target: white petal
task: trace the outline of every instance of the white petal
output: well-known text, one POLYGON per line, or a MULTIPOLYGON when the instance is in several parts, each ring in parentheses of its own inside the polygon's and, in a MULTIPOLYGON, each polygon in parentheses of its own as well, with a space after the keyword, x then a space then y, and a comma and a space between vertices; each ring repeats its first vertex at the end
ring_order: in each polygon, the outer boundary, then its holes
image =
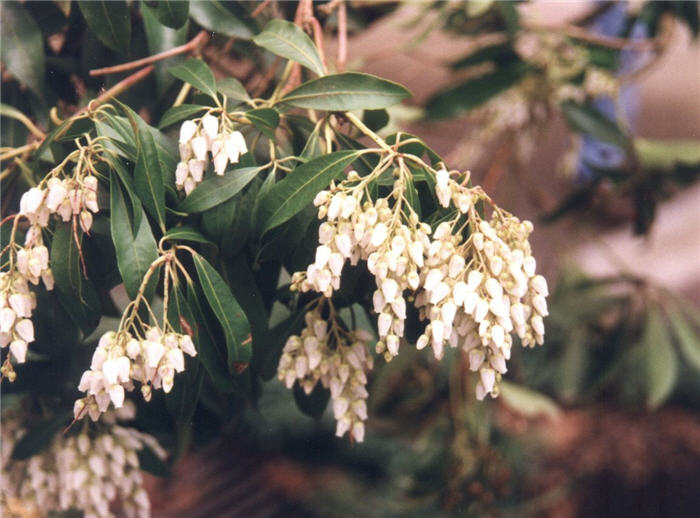
POLYGON ((124 402, 125 394, 123 385, 115 384, 110 387, 109 391, 109 395, 112 402, 115 408, 121 408, 124 402))
POLYGON ((0 331, 7 333, 12 327, 16 319, 16 314, 14 310, 8 307, 4 307, 0 312, 0 331))
POLYGON ((381 313, 378 318, 378 333, 380 337, 386 336, 391 326, 393 318, 387 313, 381 313))
POLYGON ((34 341, 34 329, 32 321, 28 319, 23 319, 15 323, 15 329, 16 331, 22 339, 29 343, 34 341))
POLYGON ((15 340, 10 343, 10 351, 15 358, 18 363, 24 363, 26 358, 26 354, 28 345, 26 341, 22 340, 15 340))
POLYGON ((430 304, 437 304, 447 296, 450 292, 450 286, 443 282, 439 282, 432 291, 430 298, 430 304))
POLYGON ((219 122, 217 118, 210 114, 206 114, 202 119, 202 125, 205 135, 209 137, 210 140, 214 140, 218 134, 219 122))
POLYGON ((185 144, 191 140, 195 133, 197 129, 197 125, 194 121, 188 120, 181 125, 180 131, 179 142, 185 144))

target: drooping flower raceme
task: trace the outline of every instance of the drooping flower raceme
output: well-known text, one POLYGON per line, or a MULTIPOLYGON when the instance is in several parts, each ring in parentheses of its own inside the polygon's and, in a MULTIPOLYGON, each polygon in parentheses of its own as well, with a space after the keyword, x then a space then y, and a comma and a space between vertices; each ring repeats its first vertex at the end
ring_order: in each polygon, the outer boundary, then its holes
POLYGON ((330 389, 334 415, 337 422, 336 435, 341 437, 349 431, 354 440, 361 442, 364 438, 364 422, 367 418, 367 373, 372 369, 373 361, 368 349, 368 343, 371 337, 366 331, 360 330, 349 332, 340 329, 334 320, 328 321, 321 316, 320 308, 305 314, 305 326, 300 335, 291 335, 286 342, 278 369, 278 377, 289 389, 298 381, 305 393, 310 394, 319 381, 325 388, 330 389))
POLYGON ((111 503, 118 503, 124 515, 130 518, 148 518, 150 514, 150 502, 143 485, 143 478, 139 467, 138 452, 146 446, 162 459, 166 453, 152 436, 116 423, 116 419, 133 419, 135 411, 134 405, 125 405, 121 410, 107 414, 100 429, 92 431, 84 430, 76 435, 57 434, 48 448, 27 460, 15 460, 11 458, 14 445, 25 433, 17 419, 3 417, 2 438, 2 483, 0 491, 4 502, 14 499, 21 500, 24 509, 37 515, 74 509, 82 511, 85 518, 113 518, 115 515, 110 508, 111 503))
POLYGON ((436 358, 442 358, 446 344, 452 347, 461 346, 469 355, 470 368, 481 373, 476 389, 479 400, 489 394, 497 396, 500 377, 507 371, 506 362, 511 357, 512 333, 516 334, 525 346, 542 344, 544 331, 543 317, 547 315, 547 282, 535 272, 536 261, 532 256, 528 238, 533 226, 528 220, 523 222, 496 206, 481 189, 457 183, 445 169, 435 172, 435 194, 441 207, 454 209, 434 229, 420 219, 405 197, 411 175, 399 173, 388 196, 370 199, 367 184, 384 171, 376 171, 363 178, 352 171, 340 184, 318 194, 315 200, 319 217, 326 220, 319 226, 319 241, 314 262, 305 271, 294 273, 291 287, 303 292, 316 291, 329 298, 338 287, 347 258, 353 266, 364 260, 378 287, 372 296, 379 337, 376 350, 389 360, 398 354, 403 335, 407 301, 412 300, 426 326, 416 344, 420 350, 430 344, 436 358), (490 206, 491 216, 487 221, 480 214, 482 204, 490 206))
POLYGON ((208 113, 200 119, 188 120, 183 123, 180 129, 179 142, 180 159, 175 172, 177 188, 188 194, 202 181, 211 159, 216 175, 223 175, 229 162, 233 164, 238 163, 240 156, 247 152, 247 146, 243 136, 239 131, 231 131, 228 120, 224 118, 220 119, 208 113))
MULTIPOLYGON (((32 312, 36 305, 36 296, 30 291, 26 276, 17 271, 12 272, 0 272, 0 347, 4 348, 9 345, 11 354, 18 363, 25 363, 28 344, 34 341, 34 328, 31 319, 32 312)), ((12 382, 14 378, 14 372, 7 369, 3 366, 3 375, 7 375, 12 382)))
MULTIPOLYGON (((55 168, 35 187, 30 188, 20 199, 20 209, 14 220, 10 245, 5 249, 8 253, 8 261, 2 265, 8 269, 0 273, 0 347, 6 347, 9 343, 12 356, 19 364, 26 360, 27 344, 34 340, 34 329, 30 319, 32 310, 36 307, 35 297, 29 290, 29 284, 37 286, 41 280, 48 291, 54 288, 54 279, 50 264, 49 251, 43 240, 44 229, 48 227, 52 214, 64 222, 72 221, 88 234, 92 225, 94 213, 100 211, 97 200, 98 178, 89 172, 94 171, 93 160, 103 160, 100 154, 103 150, 100 144, 91 144, 71 153, 60 165, 55 168), (29 221, 22 247, 14 240, 20 221, 29 221), (66 165, 71 159, 77 163, 70 174, 66 173, 66 165)), ((2 375, 13 381, 16 375, 8 356, 1 369, 2 375)))
POLYGON ((136 337, 124 330, 107 332, 100 339, 92 358, 90 369, 83 373, 78 389, 87 393, 86 397, 76 400, 74 407, 74 414, 77 419, 82 419, 87 413, 94 422, 110 407, 110 403, 116 408, 121 408, 124 403, 126 391, 133 391, 136 382, 140 384, 140 389, 145 400, 150 401, 153 389, 163 389, 167 394, 173 388, 175 374, 185 370, 185 354, 194 357, 197 353, 190 336, 171 332, 165 333, 156 326, 145 329, 144 338, 136 337))
POLYGON ((415 300, 420 316, 431 321, 417 343, 418 349, 431 344, 437 358, 441 357, 445 340, 454 347, 460 344, 469 354, 470 369, 480 372, 480 380, 477 384, 477 396, 480 400, 487 394, 497 395, 499 377, 506 372, 506 360, 510 359, 513 331, 525 347, 543 343, 544 326, 542 318, 548 314, 546 300, 548 293, 546 279, 535 273, 536 261, 532 256, 528 238, 533 226, 528 220, 523 222, 494 205, 490 221, 483 220, 475 207, 477 203, 490 201, 480 188, 470 188, 453 181, 445 169, 436 174, 436 194, 442 207, 456 206, 458 214, 468 215, 470 234, 465 240, 462 233, 455 231, 460 225, 460 217, 439 224, 433 236, 435 243, 440 243, 427 258, 420 289, 415 300))

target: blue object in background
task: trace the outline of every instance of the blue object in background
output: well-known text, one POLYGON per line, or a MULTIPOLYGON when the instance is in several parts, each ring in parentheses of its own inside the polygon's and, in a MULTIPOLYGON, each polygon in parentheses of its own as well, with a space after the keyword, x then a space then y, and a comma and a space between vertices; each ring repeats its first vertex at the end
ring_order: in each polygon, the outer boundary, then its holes
MULTIPOLYGON (((625 151, 615 145, 601 141, 589 135, 584 135, 578 159, 576 175, 577 180, 584 183, 593 180, 597 175, 595 169, 613 169, 622 166, 625 158, 625 151)), ((594 100, 593 105, 604 115, 614 120, 621 116, 628 129, 633 131, 637 124, 637 116, 639 109, 639 90, 637 85, 631 84, 625 84, 620 89, 619 97, 617 101, 617 114, 615 101, 609 97, 601 97, 594 100)), ((628 9, 627 2, 617 2, 596 18, 591 25, 592 31, 605 36, 621 36, 624 32, 628 9)), ((646 53, 625 48, 621 53, 617 74, 628 74, 639 68, 647 59, 646 53)), ((645 24, 638 22, 633 25, 630 35, 631 39, 645 38, 648 34, 645 24)))

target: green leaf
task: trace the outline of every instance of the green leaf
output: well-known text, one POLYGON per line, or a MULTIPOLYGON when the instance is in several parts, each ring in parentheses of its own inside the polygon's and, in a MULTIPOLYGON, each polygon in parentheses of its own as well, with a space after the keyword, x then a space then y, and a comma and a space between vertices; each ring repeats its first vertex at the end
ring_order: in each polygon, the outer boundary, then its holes
POLYGON ((269 339, 268 332, 268 315, 262 293, 250 268, 245 253, 241 253, 227 261, 224 265, 227 279, 232 293, 243 309, 251 328, 253 354, 251 360, 257 372, 260 365, 260 360, 265 354, 265 348, 269 339))
POLYGON ((95 126, 92 120, 88 118, 81 118, 68 119, 50 131, 37 150, 35 155, 42 160, 53 162, 59 161, 53 155, 51 148, 55 142, 61 142, 67 140, 72 140, 92 130, 95 126))
POLYGON ((559 416, 560 410, 556 403, 551 399, 543 394, 522 386, 503 380, 500 385, 500 394, 503 401, 511 410, 528 418, 534 418, 542 416, 550 418, 555 418, 559 416))
POLYGON ((293 389, 294 398, 298 408, 305 414, 315 419, 321 418, 327 406, 330 396, 330 391, 326 389, 318 382, 312 392, 307 395, 297 382, 293 389))
POLYGON ((284 96, 280 101, 293 106, 301 108, 334 111, 346 111, 358 109, 382 109, 398 103, 412 94, 401 85, 368 74, 356 73, 342 73, 318 78, 304 83, 284 96))
POLYGON ((645 356, 647 399, 647 406, 652 409, 656 408, 664 402, 670 395, 676 383, 678 375, 678 367, 676 354, 673 349, 671 338, 668 333, 659 309, 653 307, 649 312, 645 326, 641 343, 645 356))
POLYGON ((694 370, 700 371, 700 338, 696 332, 694 332, 691 326, 679 312, 675 312, 670 315, 671 326, 680 350, 686 360, 694 370))
POLYGON ((189 0, 159 0, 153 3, 153 7, 149 7, 149 4, 142 2, 142 8, 145 6, 152 11, 154 15, 161 24, 173 29, 177 29, 183 26, 187 20, 189 15, 189 0))
POLYGON ((383 109, 379 110, 364 110, 362 119, 363 123, 369 127, 373 131, 378 131, 385 127, 389 122, 390 118, 388 112, 383 109))
POLYGON ((220 33, 229 37, 234 37, 247 40, 251 38, 255 31, 255 25, 240 11, 235 14, 224 6, 223 3, 217 0, 209 0, 207 1, 199 1, 193 2, 190 6, 190 16, 201 26, 213 32, 220 33))
POLYGON ((269 191, 259 201, 257 223, 263 234, 287 221, 313 201, 316 194, 327 186, 334 179, 340 176, 345 168, 360 156, 361 151, 349 151, 345 150, 327 154, 311 160, 297 167, 284 179, 271 187, 269 191))
POLYGON ((203 235, 195 227, 188 225, 184 225, 169 229, 163 236, 163 239, 174 241, 186 241, 195 242, 213 245, 213 243, 203 235))
POLYGON ((700 164, 700 139, 675 139, 671 140, 663 139, 654 139, 634 138, 634 145, 639 162, 644 168, 668 171, 681 164, 688 165, 695 165, 700 164))
POLYGON ((38 96, 44 95, 44 72, 45 62, 43 38, 40 29, 34 20, 21 3, 17 2, 3 2, 0 20, 0 59, 9 72, 21 82, 25 84, 38 96))
POLYGON ((113 1, 99 0, 80 0, 78 4, 89 28, 100 41, 108 47, 124 55, 128 54, 131 36, 131 22, 129 8, 126 2, 118 0, 113 1))
POLYGON ((493 97, 518 83, 526 74, 529 69, 528 65, 522 62, 518 62, 502 67, 493 72, 475 78, 442 91, 431 97, 426 104, 426 109, 429 120, 456 116, 483 104, 493 97))
POLYGON ((307 34, 299 27, 293 23, 285 20, 273 19, 264 27, 262 32, 252 38, 257 45, 275 54, 299 63, 320 76, 324 75, 322 60, 314 44, 307 34))
POLYGON ((200 255, 194 254, 193 259, 201 287, 210 307, 216 316, 223 329, 226 339, 228 360, 227 365, 230 373, 237 372, 242 363, 247 364, 250 360, 252 354, 250 326, 244 312, 232 294, 228 286, 216 270, 200 255))
POLYGON ((63 414, 59 416, 49 419, 32 428, 16 442, 12 451, 12 458, 16 460, 25 460, 47 449, 58 432, 70 423, 70 416, 63 414))
MULTIPOLYGON (((207 64, 200 59, 193 58, 175 67, 170 68, 169 72, 176 77, 188 83, 213 99, 217 100, 217 92, 216 83, 213 74, 207 64)), ((193 5, 208 2, 195 2, 193 5)))
POLYGON ((598 139, 615 145, 623 149, 627 148, 629 143, 627 138, 614 121, 612 121, 591 105, 584 105, 578 104, 572 101, 567 101, 561 104, 562 111, 569 125, 577 132, 592 136, 598 139))
POLYGON ((222 176, 215 175, 208 178, 195 188, 178 206, 176 210, 187 213, 196 213, 205 211, 218 205, 228 200, 234 196, 253 180, 257 175, 261 171, 262 167, 249 167, 238 169, 230 170, 222 176))
POLYGON ((275 109, 267 108, 259 108, 261 109, 256 109, 246 112, 246 116, 252 124, 270 139, 274 139, 274 132, 279 123, 279 114, 275 109))
POLYGON ((174 172, 178 159, 173 142, 165 135, 157 129, 147 124, 139 115, 126 105, 115 100, 128 116, 126 118, 117 116, 108 119, 114 125, 125 145, 123 146, 129 156, 136 160, 141 144, 138 137, 139 133, 150 133, 155 145, 158 164, 165 186, 174 193, 174 172))
POLYGON ((197 338, 196 344, 199 359, 217 390, 226 393, 230 393, 236 390, 237 386, 227 367, 226 352, 225 348, 219 345, 220 341, 209 327, 209 320, 200 302, 201 292, 188 282, 186 299, 194 320, 194 327, 197 338))
POLYGON ((144 131, 142 127, 137 135, 139 145, 137 159, 134 172, 134 190, 143 203, 145 209, 158 223, 162 231, 165 231, 165 194, 163 176, 154 139, 150 132, 144 131))
MULTIPOLYGON (((159 21, 157 14, 161 6, 166 6, 173 2, 159 2, 151 9, 146 2, 141 1, 141 13, 148 46, 148 52, 153 55, 157 54, 181 45, 185 44, 187 36, 187 24, 179 28, 172 28, 159 21)), ((168 71, 168 68, 183 62, 185 58, 181 54, 156 62, 154 73, 158 89, 156 98, 160 98, 176 80, 168 71)), ((187 10, 187 2, 177 2, 185 7, 185 13, 187 10)))
POLYGON ((238 101, 247 102, 251 100, 249 95, 240 81, 231 77, 227 77, 217 81, 216 85, 218 92, 225 96, 229 99, 238 101))
POLYGON ((168 465, 149 447, 144 445, 144 446, 137 454, 139 462, 139 467, 140 469, 157 477, 166 478, 172 476, 172 472, 168 465))
POLYGON ((418 192, 413 181, 409 179, 406 183, 405 196, 406 200, 420 218, 422 211, 418 192))
POLYGON ((190 104, 184 104, 182 105, 171 108, 164 113, 158 125, 159 128, 165 128, 184 119, 189 119, 196 115, 210 108, 205 106, 190 104))
MULTIPOLYGON (((66 310, 74 321, 87 336, 98 324, 101 310, 97 293, 91 281, 83 277, 80 258, 80 251, 70 222, 62 222, 56 226, 51 247, 51 267, 55 281, 55 285, 61 295, 60 299, 66 310)), ((82 241, 82 232, 78 230, 78 239, 82 241)))
POLYGON ((498 44, 484 47, 479 49, 452 63, 450 68, 457 70, 485 63, 492 62, 498 65, 504 65, 520 60, 517 54, 513 49, 512 44, 508 42, 498 44))
POLYGON ((322 152, 320 144, 319 132, 314 130, 309 136, 304 147, 301 152, 299 156, 302 159, 306 160, 318 157, 322 152))
MULTIPOLYGON (((190 421, 196 408, 203 378, 200 368, 200 362, 197 357, 193 358, 186 358, 187 365, 185 371, 177 380, 172 389, 166 396, 166 407, 177 423, 185 424, 190 421)), ((168 310, 168 320, 177 333, 186 334, 192 333, 192 339, 197 347, 199 343, 196 331, 196 320, 183 292, 179 286, 174 286, 171 292, 170 303, 168 310)))
POLYGON ((118 267, 128 295, 132 300, 136 297, 140 285, 150 265, 158 256, 156 243, 147 220, 143 215, 143 210, 138 200, 134 200, 139 204, 129 208, 115 173, 111 176, 110 185, 110 209, 111 213, 110 222, 112 238, 116 251, 118 267), (132 210, 135 216, 129 215, 132 210), (138 227, 132 227, 132 223, 138 227))
POLYGON ((496 2, 495 4, 500 14, 505 26, 506 32, 511 40, 514 39, 519 29, 519 13, 514 2, 496 2))

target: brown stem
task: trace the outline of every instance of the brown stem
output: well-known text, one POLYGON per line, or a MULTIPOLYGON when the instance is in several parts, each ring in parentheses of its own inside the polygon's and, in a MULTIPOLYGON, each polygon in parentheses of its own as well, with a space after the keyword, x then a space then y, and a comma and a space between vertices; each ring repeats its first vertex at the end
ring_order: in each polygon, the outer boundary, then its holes
POLYGON ((204 44, 209 38, 207 31, 201 30, 192 40, 185 44, 165 51, 148 57, 119 65, 97 69, 90 70, 90 76, 96 76, 122 72, 134 69, 166 59, 173 56, 192 51, 204 44))
POLYGON ((311 25, 313 29, 314 41, 318 49, 321 59, 324 71, 325 74, 326 70, 326 61, 323 44, 323 34, 321 26, 318 20, 312 15, 308 21, 311 25))
POLYGON ((150 65, 129 76, 115 85, 111 88, 103 93, 80 110, 74 115, 77 115, 86 112, 100 105, 106 101, 118 95, 149 75, 154 69, 154 65, 150 65))
POLYGON ((257 6, 251 14, 252 17, 256 17, 270 4, 271 0, 265 0, 257 6))
POLYGON ((347 10, 345 2, 341 2, 338 6, 338 47, 336 68, 338 72, 343 72, 347 59, 347 10))

